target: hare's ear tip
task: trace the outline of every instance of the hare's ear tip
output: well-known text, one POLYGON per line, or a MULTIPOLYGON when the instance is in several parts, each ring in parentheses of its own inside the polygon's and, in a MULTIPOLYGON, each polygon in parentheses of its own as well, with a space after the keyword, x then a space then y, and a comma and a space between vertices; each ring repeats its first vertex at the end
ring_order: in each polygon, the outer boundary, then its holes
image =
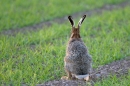
POLYGON ((71 18, 70 14, 68 17, 69 18, 71 18))
POLYGON ((85 17, 86 17, 86 15, 82 16, 85 17))

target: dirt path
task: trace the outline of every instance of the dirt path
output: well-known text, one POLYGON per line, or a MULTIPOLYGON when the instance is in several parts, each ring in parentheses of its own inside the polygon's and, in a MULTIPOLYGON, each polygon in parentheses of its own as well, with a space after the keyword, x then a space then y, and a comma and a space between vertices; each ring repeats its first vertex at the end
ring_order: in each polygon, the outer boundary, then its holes
MULTIPOLYGON (((129 59, 121 60, 114 62, 113 62, 110 64, 98 67, 97 69, 94 69, 91 75, 92 76, 92 80, 95 82, 98 78, 98 80, 106 77, 110 75, 117 75, 119 78, 121 75, 125 75, 128 74, 128 70, 130 70, 130 57, 129 59)), ((86 83, 84 81, 78 80, 53 80, 55 81, 50 81, 43 84, 39 84, 36 86, 84 86, 85 85, 86 86, 86 83)))
MULTIPOLYGON (((9 35, 14 35, 20 32, 23 33, 27 32, 28 31, 34 31, 42 29, 44 29, 47 25, 48 27, 52 25, 52 22, 63 23, 66 21, 67 21, 67 16, 64 17, 59 18, 55 18, 55 19, 50 21, 42 22, 41 23, 30 26, 25 27, 21 28, 6 30, 5 30, 1 32, 0 33, 0 34, 9 35)), ((73 14, 72 16, 75 18, 84 14, 88 15, 87 16, 87 17, 92 15, 93 14, 100 14, 104 11, 109 11, 118 9, 123 8, 129 5, 130 5, 129 0, 127 0, 124 2, 119 4, 111 5, 104 5, 103 7, 95 9, 88 11, 81 12, 73 14)))

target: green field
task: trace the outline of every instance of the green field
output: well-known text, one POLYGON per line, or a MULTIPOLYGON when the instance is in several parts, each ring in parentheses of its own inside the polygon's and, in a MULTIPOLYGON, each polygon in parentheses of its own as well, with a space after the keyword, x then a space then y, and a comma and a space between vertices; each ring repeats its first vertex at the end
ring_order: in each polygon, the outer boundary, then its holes
POLYGON ((125 76, 120 77, 120 78, 115 76, 111 76, 108 78, 96 83, 95 86, 129 86, 130 84, 129 79, 130 81, 130 71, 129 74, 125 76))
POLYGON ((64 0, 66 1, 60 0, 30 0, 32 1, 26 0, 12 0, 14 1, 8 0, 2 0, 0 3, 1 3, 0 8, 0 31, 8 29, 15 29, 21 27, 32 25, 37 23, 42 22, 53 19, 58 17, 62 17, 67 15, 70 14, 78 12, 90 10, 98 7, 102 7, 105 4, 115 4, 123 2, 125 0, 106 0, 108 1, 102 0, 98 0, 98 2, 95 0, 85 0, 82 2, 79 0, 74 0, 76 1, 70 0, 64 0))
MULTIPOLYGON (((70 35, 71 27, 69 21, 64 22, 66 23, 60 24, 54 22, 51 27, 46 27, 46 29, 42 29, 38 31, 32 32, 28 32, 25 34, 19 32, 14 36, 0 35, 0 85, 4 84, 8 85, 10 84, 14 86, 19 86, 22 84, 26 84, 30 86, 33 86, 37 84, 43 83, 50 80, 58 79, 65 74, 63 66, 64 64, 63 59, 65 55, 65 51, 66 45, 70 35)), ((105 11, 100 15, 92 15, 91 17, 87 17, 83 23, 80 30, 81 36, 83 40, 87 46, 91 55, 93 59, 93 68, 97 68, 100 65, 104 65, 112 62, 118 60, 123 59, 126 57, 130 56, 130 15, 130 6, 121 9, 110 11, 105 11)), ((62 5, 65 11, 62 10, 60 6, 58 6, 61 2, 50 0, 46 1, 46 4, 41 1, 32 0, 32 2, 26 1, 27 2, 16 0, 16 2, 10 1, 6 2, 2 2, 2 6, 6 6, 3 8, 0 7, 4 13, 0 12, 1 21, 0 22, 0 30, 21 27, 28 25, 35 24, 42 21, 51 20, 57 17, 59 17, 73 13, 85 10, 90 10, 96 7, 100 7, 104 4, 113 4, 118 3, 124 0, 107 0, 107 2, 100 0, 98 2, 86 0, 82 2, 80 7, 78 7, 74 10, 73 5, 69 10, 66 8, 66 4, 62 5), (51 5, 52 11, 48 11, 48 10, 45 6, 47 3, 51 5), (8 13, 3 9, 10 10, 10 14, 7 17, 2 15, 8 13), (85 8, 85 3, 90 2, 90 8, 85 8), (55 14, 58 9, 60 13, 55 14), (55 3, 54 5, 50 3, 52 1, 55 3), (9 3, 12 3, 12 6, 10 7, 9 3), (14 10, 15 6, 19 6, 14 10), (28 12, 29 9, 34 9, 28 12), (44 13, 44 12, 48 12, 48 14, 44 13), (43 9, 47 9, 45 10, 43 11, 43 9), (16 14, 14 13, 16 10, 16 14), (38 14, 36 13, 38 10, 38 14), (25 10, 25 15, 24 13, 25 10)), ((116 78, 114 75, 100 82, 96 82, 96 86, 112 86, 111 79, 116 86, 128 86, 130 78, 130 72, 127 76, 123 76, 120 78, 116 78)), ((68 7, 72 5, 72 1, 67 0, 67 1, 62 3, 67 3, 68 7)), ((79 0, 75 0, 74 4, 79 4, 79 0)), ((78 17, 76 21, 79 21, 80 16, 78 17)))

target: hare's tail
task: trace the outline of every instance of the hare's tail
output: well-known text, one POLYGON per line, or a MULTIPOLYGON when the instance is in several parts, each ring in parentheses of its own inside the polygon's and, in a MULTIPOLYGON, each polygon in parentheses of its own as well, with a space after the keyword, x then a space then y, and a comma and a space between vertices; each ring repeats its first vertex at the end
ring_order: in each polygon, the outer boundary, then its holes
POLYGON ((76 75, 74 76, 78 79, 86 79, 84 78, 89 77, 89 74, 85 74, 87 75, 76 75))

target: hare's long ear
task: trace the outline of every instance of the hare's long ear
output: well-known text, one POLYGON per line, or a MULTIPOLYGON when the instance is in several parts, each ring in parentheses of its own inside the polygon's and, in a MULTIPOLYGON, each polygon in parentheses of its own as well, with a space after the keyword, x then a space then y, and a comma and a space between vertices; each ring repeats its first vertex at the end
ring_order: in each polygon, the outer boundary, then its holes
POLYGON ((73 28, 74 26, 74 22, 71 16, 68 16, 68 18, 72 26, 73 28))
POLYGON ((86 15, 85 15, 79 20, 78 25, 79 28, 86 17, 86 15))

